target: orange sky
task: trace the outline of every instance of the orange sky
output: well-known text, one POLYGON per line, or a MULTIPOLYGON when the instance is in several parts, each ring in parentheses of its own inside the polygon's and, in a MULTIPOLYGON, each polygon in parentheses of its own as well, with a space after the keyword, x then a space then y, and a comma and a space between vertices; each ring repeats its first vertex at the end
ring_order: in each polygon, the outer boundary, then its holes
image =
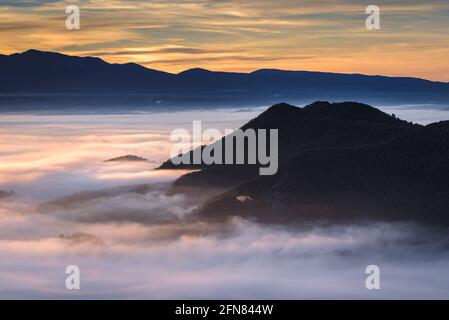
POLYGON ((261 68, 270 68, 392 75, 413 76, 442 81, 449 81, 449 0, 422 1, 412 0, 369 1, 341 0, 310 1, 304 0, 254 1, 246 0, 200 1, 186 0, 181 1, 95 0, 64 1, 58 0, 17 0, 0 2, 0 53, 7 54, 23 51, 31 48, 77 55, 91 55, 98 56, 109 62, 136 62, 152 68, 173 72, 177 72, 194 67, 230 71, 250 71, 261 68), (365 28, 365 9, 368 4, 377 4, 381 10, 381 30, 371 32, 365 28), (65 7, 70 4, 79 5, 81 12, 81 30, 69 31, 65 29, 65 7))

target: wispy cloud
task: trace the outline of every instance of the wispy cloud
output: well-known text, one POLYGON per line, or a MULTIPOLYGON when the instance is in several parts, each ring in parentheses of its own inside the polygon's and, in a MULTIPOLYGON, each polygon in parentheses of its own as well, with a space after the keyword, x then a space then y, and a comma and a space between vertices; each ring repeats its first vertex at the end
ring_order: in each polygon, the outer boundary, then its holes
POLYGON ((374 74, 405 75, 448 81, 449 67, 446 58, 449 54, 449 22, 447 18, 449 2, 441 0, 435 0, 424 2, 412 0, 397 0, 380 3, 382 30, 373 32, 365 29, 365 13, 366 1, 350 0, 303 1, 284 0, 275 2, 263 0, 257 2, 245 0, 207 1, 168 1, 104 0, 62 1, 28 1, 2 2, 0 9, 0 50, 4 53, 11 53, 35 47, 39 49, 61 51, 71 54, 87 55, 92 53, 112 62, 137 62, 153 68, 176 72, 198 66, 213 69, 244 71, 261 68, 305 69, 341 72, 358 72, 374 74), (69 4, 78 4, 81 9, 81 30, 71 32, 64 29, 65 7, 69 4), (312 59, 292 59, 292 57, 315 57, 312 59))

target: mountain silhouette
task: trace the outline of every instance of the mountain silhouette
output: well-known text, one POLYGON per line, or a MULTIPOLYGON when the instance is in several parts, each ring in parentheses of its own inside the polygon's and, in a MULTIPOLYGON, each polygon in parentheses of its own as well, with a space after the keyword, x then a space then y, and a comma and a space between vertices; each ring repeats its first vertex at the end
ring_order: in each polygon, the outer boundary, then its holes
POLYGON ((242 179, 231 180, 246 170, 246 166, 216 166, 206 167, 201 171, 182 176, 175 184, 174 191, 178 186, 203 187, 221 185, 225 191, 198 208, 197 214, 208 219, 227 219, 233 216, 240 216, 260 221, 300 223, 309 221, 350 222, 369 220, 394 221, 416 221, 434 224, 449 224, 449 121, 422 126, 403 121, 369 106, 353 102, 341 103, 316 102, 303 108, 282 104, 272 107, 243 127, 270 127, 270 119, 274 119, 272 127, 279 126, 279 142, 281 153, 279 171, 274 176, 258 176, 256 169, 242 179))
MULTIPOLYGON (((385 141, 414 129, 416 125, 396 118, 367 105, 354 102, 332 103, 320 101, 302 108, 283 103, 274 105, 240 128, 244 130, 251 129, 277 129, 279 137, 279 165, 283 163, 288 157, 299 151, 335 147, 341 148, 373 144, 385 141)), ((204 170, 187 174, 175 182, 176 186, 193 186, 204 185, 218 187, 229 187, 259 176, 259 165, 194 165, 190 164, 174 165, 172 161, 168 160, 161 165, 160 169, 204 169, 204 170)), ((224 158, 226 152, 224 148, 222 152, 224 158)), ((224 146, 223 140, 217 142, 224 146)), ((192 151, 189 156, 192 161, 192 151)))
POLYGON ((7 198, 13 196, 15 194, 13 190, 12 192, 12 190, 8 192, 9 191, 0 190, 0 199, 5 198, 7 198))
POLYGON ((113 158, 103 161, 104 162, 144 162, 148 161, 148 160, 142 157, 135 155, 123 155, 125 156, 121 156, 113 158))
POLYGON ((449 84, 414 78, 399 77, 372 76, 357 74, 344 74, 320 72, 273 70, 263 69, 248 73, 228 72, 218 72, 195 68, 176 74, 153 70, 134 63, 120 64, 110 64, 99 58, 70 56, 58 53, 29 50, 22 53, 7 55, 0 55, 0 105, 14 107, 23 104, 35 104, 36 108, 45 106, 47 101, 52 101, 51 108, 56 108, 71 104, 88 104, 92 106, 98 106, 102 104, 126 106, 132 105, 155 106, 166 106, 203 105, 212 106, 270 104, 280 100, 297 101, 311 101, 319 99, 342 100, 354 99, 359 101, 393 103, 449 103, 449 84))
POLYGON ((57 53, 29 50, 23 53, 0 56, 0 68, 2 72, 0 78, 0 85, 3 92, 20 93, 35 92, 39 93, 62 92, 60 93, 73 92, 78 93, 87 92, 106 93, 121 90, 136 92, 152 89, 171 76, 170 74, 146 68, 134 63, 122 64, 110 64, 99 58, 91 57, 79 57, 69 56, 57 53))

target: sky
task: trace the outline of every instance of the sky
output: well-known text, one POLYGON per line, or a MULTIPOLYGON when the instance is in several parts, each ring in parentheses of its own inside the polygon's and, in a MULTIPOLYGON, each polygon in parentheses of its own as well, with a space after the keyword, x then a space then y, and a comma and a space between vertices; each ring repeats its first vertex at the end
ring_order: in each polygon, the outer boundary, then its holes
POLYGON ((9 54, 34 49, 84 56, 98 56, 109 62, 118 63, 135 62, 150 68, 173 72, 178 72, 194 67, 198 67, 214 70, 249 72, 257 69, 268 68, 390 75, 419 77, 449 83, 449 0, 420 1, 416 0, 390 0, 386 1, 334 0, 313 1, 303 0, 213 0, 138 1, 134 0, 23 0, 8 1, 1 0, 0 5, 0 53, 9 54), (65 27, 66 14, 65 10, 68 5, 78 5, 81 12, 81 29, 68 31, 65 27), (368 5, 376 5, 380 8, 381 30, 369 30, 364 26, 367 15, 364 11, 368 5))

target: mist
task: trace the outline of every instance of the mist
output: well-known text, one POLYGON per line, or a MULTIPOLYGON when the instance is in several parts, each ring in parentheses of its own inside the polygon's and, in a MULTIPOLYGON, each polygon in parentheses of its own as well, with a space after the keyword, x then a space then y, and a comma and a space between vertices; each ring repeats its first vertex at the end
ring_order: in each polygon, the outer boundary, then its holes
MULTIPOLYGON (((195 111, 174 114, 62 116, 2 115, 0 134, 0 190, 14 190, 14 195, 0 199, 0 298, 117 299, 309 299, 319 298, 340 299, 352 298, 359 299, 448 299, 449 285, 449 253, 448 230, 409 222, 319 226, 308 225, 298 226, 261 224, 235 217, 226 222, 205 221, 195 216, 195 208, 217 190, 181 193, 169 192, 171 184, 185 171, 160 171, 155 169, 169 154, 169 134, 172 128, 190 128, 192 119, 205 119, 206 126, 220 129, 238 127, 261 110, 254 109, 220 113, 195 111), (65 267, 76 264, 81 269, 81 290, 68 291, 65 286, 65 267), (365 267, 374 264, 381 269, 381 290, 367 290, 365 286, 365 267), (150 160, 142 163, 105 163, 104 160, 126 154, 136 154, 150 160)), ((436 120, 442 120, 440 112, 434 112, 436 120)), ((413 121, 429 121, 427 116, 413 121)))
POLYGON ((35 206, 3 201, 0 213, 0 298, 58 298, 62 299, 87 298, 161 299, 223 299, 227 298, 240 299, 358 298, 369 299, 421 298, 426 299, 447 297, 449 282, 447 275, 449 257, 447 231, 408 223, 328 226, 324 227, 296 227, 263 225, 235 218, 224 224, 216 224, 188 218, 189 213, 181 210, 181 204, 189 200, 177 196, 165 198, 156 192, 150 192, 144 198, 153 205, 145 208, 145 219, 134 197, 120 195, 102 200, 101 205, 110 204, 114 211, 102 210, 88 202, 77 206, 77 214, 84 211, 87 215, 77 215, 70 209, 64 212, 40 212, 35 206), (79 266, 81 271, 81 290, 75 292, 65 289, 65 267, 72 264, 79 266), (374 264, 381 268, 381 290, 370 291, 365 288, 365 267, 374 264), (161 207, 165 208, 165 215, 161 218, 161 207), (126 220, 119 212, 127 215, 126 220))

